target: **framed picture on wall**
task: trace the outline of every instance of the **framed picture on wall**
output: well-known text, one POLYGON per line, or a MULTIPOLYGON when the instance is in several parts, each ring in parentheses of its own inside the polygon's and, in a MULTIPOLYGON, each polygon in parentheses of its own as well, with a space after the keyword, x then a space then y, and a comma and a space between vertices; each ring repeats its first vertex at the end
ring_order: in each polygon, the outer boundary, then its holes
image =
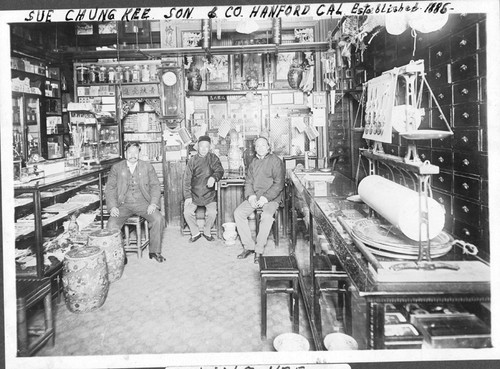
POLYGON ((228 115, 227 103, 225 102, 222 103, 218 102, 212 102, 214 103, 209 103, 208 108, 208 125, 209 129, 216 129, 220 127, 221 122, 227 119, 228 115))

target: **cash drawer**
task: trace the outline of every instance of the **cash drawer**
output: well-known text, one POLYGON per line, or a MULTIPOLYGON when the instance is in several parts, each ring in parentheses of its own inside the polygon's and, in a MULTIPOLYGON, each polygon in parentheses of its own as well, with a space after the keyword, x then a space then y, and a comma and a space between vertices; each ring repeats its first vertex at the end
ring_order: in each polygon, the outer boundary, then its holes
POLYGON ((430 58, 430 68, 433 68, 438 65, 450 61, 450 42, 448 38, 445 38, 444 40, 437 44, 429 48, 430 58))
POLYGON ((438 174, 436 174, 431 177, 432 181, 432 186, 437 189, 448 192, 451 192, 453 187, 453 175, 448 172, 442 171, 438 174))
POLYGON ((458 175, 454 175, 454 193, 474 200, 480 200, 481 186, 481 180, 478 178, 474 178, 458 175))
POLYGON ((451 151, 443 150, 433 150, 432 153, 432 159, 431 163, 440 167, 441 170, 451 170, 452 166, 452 159, 453 159, 451 151))
POLYGON ((447 84, 450 82, 448 78, 448 70, 449 64, 443 64, 429 71, 427 75, 427 79, 429 83, 429 85, 433 88, 447 84))
POLYGON ((477 50, 477 28, 475 24, 474 26, 467 29, 452 36, 450 41, 451 55, 452 59, 456 59, 474 52, 477 50))
POLYGON ((480 205, 454 196, 453 203, 453 214, 456 219, 460 219, 468 224, 478 227, 480 226, 480 218, 481 212, 480 205))
POLYGON ((479 104, 475 103, 470 104, 465 104, 455 105, 453 108, 453 119, 454 127, 478 126, 480 122, 479 117, 479 104))
POLYGON ((457 238, 469 243, 476 245, 478 244, 481 238, 481 232, 478 228, 464 222, 458 219, 454 219, 453 233, 457 238))
POLYGON ((454 152, 453 165, 454 170, 465 173, 474 174, 481 174, 481 163, 479 155, 475 152, 454 152))
POLYGON ((456 104, 479 101, 479 89, 478 85, 479 81, 477 80, 470 81, 458 83, 453 86, 453 103, 456 104))
POLYGON ((451 108, 448 104, 447 106, 441 106, 441 108, 442 114, 437 107, 430 110, 431 118, 431 126, 433 129, 444 130, 448 130, 447 125, 446 127, 445 117, 450 127, 451 125, 451 108))
POLYGON ((455 150, 468 151, 481 151, 481 137, 482 129, 468 130, 456 129, 454 133, 453 146, 455 150))
POLYGON ((452 82, 456 82, 476 77, 478 72, 477 61, 477 55, 472 55, 465 58, 463 58, 452 63, 451 70, 452 82))

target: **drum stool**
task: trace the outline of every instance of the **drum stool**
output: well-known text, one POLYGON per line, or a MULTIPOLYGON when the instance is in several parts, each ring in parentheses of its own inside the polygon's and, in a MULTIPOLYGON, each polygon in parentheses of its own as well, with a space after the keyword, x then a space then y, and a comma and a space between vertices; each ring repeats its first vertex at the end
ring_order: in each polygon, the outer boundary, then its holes
POLYGON ((289 294, 289 311, 292 322, 292 328, 294 333, 299 333, 299 272, 295 257, 291 256, 260 256, 259 263, 261 279, 261 338, 266 340, 267 334, 267 294, 284 293, 289 294), (288 282, 290 286, 272 288, 267 286, 269 281, 288 282))
POLYGON ((53 323, 53 319, 51 293, 51 281, 48 277, 47 279, 19 279, 16 281, 17 299, 17 329, 18 351, 19 356, 30 356, 40 348, 48 341, 51 340, 51 344, 54 345, 55 335, 53 323), (32 327, 28 327, 27 311, 36 304, 43 300, 44 309, 44 328, 32 327), (37 336, 30 344, 29 336, 37 336))
POLYGON ((130 216, 124 224, 125 242, 124 248, 126 252, 136 252, 138 258, 142 257, 142 252, 149 244, 149 229, 147 220, 139 216, 130 216), (135 227, 136 236, 136 240, 134 241, 130 239, 130 227, 135 227), (144 241, 142 235, 143 235, 142 230, 143 225, 144 227, 144 241))

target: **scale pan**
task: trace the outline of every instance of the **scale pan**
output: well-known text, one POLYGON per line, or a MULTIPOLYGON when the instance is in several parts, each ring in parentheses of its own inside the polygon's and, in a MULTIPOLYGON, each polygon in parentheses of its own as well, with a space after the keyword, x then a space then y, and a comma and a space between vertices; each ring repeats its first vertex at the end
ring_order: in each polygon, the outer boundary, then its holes
POLYGON ((400 133, 400 136, 405 138, 409 140, 420 140, 439 139, 447 137, 453 135, 453 132, 448 131, 430 130, 417 130, 410 132, 406 132, 400 133))

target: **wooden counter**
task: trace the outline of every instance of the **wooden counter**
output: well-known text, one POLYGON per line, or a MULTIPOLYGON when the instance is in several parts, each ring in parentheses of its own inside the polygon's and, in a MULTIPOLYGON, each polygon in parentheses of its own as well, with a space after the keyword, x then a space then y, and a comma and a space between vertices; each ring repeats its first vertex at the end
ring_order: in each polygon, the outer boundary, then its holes
POLYGON ((359 345, 371 349, 384 349, 384 323, 386 303, 450 302, 484 302, 490 300, 489 266, 481 260, 469 255, 464 254, 462 248, 453 246, 451 251, 436 261, 460 266, 458 270, 449 269, 394 270, 391 267, 396 260, 373 255, 362 243, 353 241, 349 234, 350 229, 343 211, 355 209, 363 213, 366 209, 365 205, 350 202, 344 199, 354 193, 354 183, 339 173, 334 173, 334 180, 330 183, 309 179, 313 178, 311 173, 296 173, 289 170, 288 175, 290 186, 292 219, 296 219, 296 201, 303 201, 309 209, 309 260, 301 260, 298 254, 298 262, 307 269, 301 268, 301 286, 316 348, 323 349, 321 330, 321 317, 315 316, 316 290, 313 286, 315 248, 313 233, 314 227, 319 227, 349 278, 351 292, 346 305, 352 310, 347 312, 346 332, 353 335, 353 322, 359 325, 361 321, 365 327, 363 337, 354 337, 358 340, 366 340, 359 345), (358 310, 366 304, 366 310, 358 310))

